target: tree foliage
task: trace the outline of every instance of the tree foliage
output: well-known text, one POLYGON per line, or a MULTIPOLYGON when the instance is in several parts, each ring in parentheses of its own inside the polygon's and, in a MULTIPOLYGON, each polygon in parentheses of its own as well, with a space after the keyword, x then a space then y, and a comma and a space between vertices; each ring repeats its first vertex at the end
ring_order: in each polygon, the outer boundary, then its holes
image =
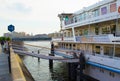
POLYGON ((11 38, 9 37, 0 37, 0 41, 11 41, 11 38))

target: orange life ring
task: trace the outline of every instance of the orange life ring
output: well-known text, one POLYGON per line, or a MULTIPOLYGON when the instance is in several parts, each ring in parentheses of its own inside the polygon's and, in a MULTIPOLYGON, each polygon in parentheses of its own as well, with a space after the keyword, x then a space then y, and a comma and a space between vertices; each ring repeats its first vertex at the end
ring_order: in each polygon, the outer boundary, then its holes
POLYGON ((118 8, 118 13, 120 13, 120 5, 118 8))

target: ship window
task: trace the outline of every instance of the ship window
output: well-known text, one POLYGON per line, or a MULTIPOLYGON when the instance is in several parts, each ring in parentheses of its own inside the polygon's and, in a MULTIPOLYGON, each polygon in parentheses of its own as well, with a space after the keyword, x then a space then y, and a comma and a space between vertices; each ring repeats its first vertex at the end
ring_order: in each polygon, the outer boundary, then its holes
POLYGON ((70 32, 68 32, 68 37, 70 37, 70 32))
POLYGON ((97 9, 93 11, 94 18, 95 17, 99 16, 99 10, 97 9))
POLYGON ((117 9, 116 3, 112 3, 111 5, 110 3, 110 12, 115 12, 117 9))
POLYGON ((66 37, 66 32, 64 32, 64 36, 66 37))
POLYGON ((75 17, 74 16, 75 24, 77 22, 77 18, 75 17))
POLYGON ((88 35, 88 29, 85 29, 84 31, 84 35, 88 35))
POLYGON ((99 33, 99 27, 95 27, 95 34, 98 35, 99 33))
POLYGON ((95 48, 96 52, 96 54, 100 54, 100 46, 96 46, 95 48))
POLYGON ((111 56, 113 56, 113 50, 114 52, 113 47, 104 46, 104 55, 111 56))
POLYGON ((75 44, 73 44, 73 47, 75 47, 75 44))
POLYGON ((79 30, 79 34, 80 36, 84 34, 83 33, 82 30, 79 30))
POLYGON ((116 47, 115 50, 115 55, 116 57, 120 57, 120 46, 118 47, 116 47))
POLYGON ((68 44, 65 45, 68 46, 68 44))
POLYGON ((117 25, 112 25, 111 27, 110 25, 111 33, 112 34, 115 36, 116 26, 117 25))
POLYGON ((75 36, 79 36, 79 31, 75 31, 75 36))
POLYGON ((102 34, 106 34, 113 33, 114 32, 113 27, 114 26, 106 26, 108 27, 103 27, 102 30, 102 34))
POLYGON ((70 43, 69 45, 69 49, 72 49, 72 47, 70 43))
POLYGON ((107 14, 107 7, 105 6, 106 7, 102 7, 101 10, 101 15, 103 15, 107 14))
POLYGON ((106 34, 107 28, 102 28, 102 34, 106 34))
POLYGON ((87 19, 86 18, 86 13, 83 13, 83 20, 87 19))
POLYGON ((82 21, 82 14, 79 15, 79 20, 82 21))

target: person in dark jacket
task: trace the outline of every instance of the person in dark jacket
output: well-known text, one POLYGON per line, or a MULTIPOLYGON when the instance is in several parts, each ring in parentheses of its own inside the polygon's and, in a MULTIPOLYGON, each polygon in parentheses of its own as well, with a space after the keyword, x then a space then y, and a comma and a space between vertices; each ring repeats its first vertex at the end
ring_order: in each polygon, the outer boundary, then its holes
POLYGON ((80 72, 80 81, 83 81, 84 76, 83 75, 83 71, 85 68, 85 64, 86 62, 84 54, 83 55, 82 51, 79 57, 79 62, 80 68, 79 66, 80 72))
POLYGON ((83 69, 85 69, 85 64, 86 62, 85 57, 83 53, 81 53, 79 57, 80 68, 83 69))
POLYGON ((2 53, 4 51, 3 47, 4 45, 4 41, 1 41, 1 43, 2 53))

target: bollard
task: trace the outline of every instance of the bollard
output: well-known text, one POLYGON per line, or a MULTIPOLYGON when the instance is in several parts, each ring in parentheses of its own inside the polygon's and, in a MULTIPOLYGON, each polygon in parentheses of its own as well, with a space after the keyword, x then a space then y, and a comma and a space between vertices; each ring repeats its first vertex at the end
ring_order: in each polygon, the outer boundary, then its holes
MULTIPOLYGON (((53 69, 53 60, 50 59, 49 61, 49 65, 50 69, 53 69)), ((49 56, 52 56, 52 54, 49 54, 49 56)))
MULTIPOLYGON (((34 53, 34 51, 31 52, 34 53)), ((32 57, 33 59, 33 56, 32 57)))
MULTIPOLYGON (((40 58, 38 56, 38 62, 40 62, 40 58)), ((38 51, 38 55, 40 53, 39 49, 38 51)))
MULTIPOLYGON (((55 44, 51 43, 51 54, 48 55, 50 56, 54 56, 54 45, 55 44)), ((49 62, 49 66, 51 70, 53 67, 53 60, 50 59, 49 62)))

